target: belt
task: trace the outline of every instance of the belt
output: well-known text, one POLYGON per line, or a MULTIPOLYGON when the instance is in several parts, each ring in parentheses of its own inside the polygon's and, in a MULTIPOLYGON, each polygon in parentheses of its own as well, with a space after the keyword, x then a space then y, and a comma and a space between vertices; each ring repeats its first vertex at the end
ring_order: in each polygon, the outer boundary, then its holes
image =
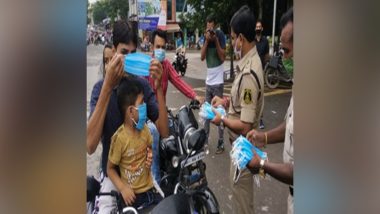
POLYGON ((293 187, 289 186, 289 190, 292 197, 294 193, 294 191, 293 187))

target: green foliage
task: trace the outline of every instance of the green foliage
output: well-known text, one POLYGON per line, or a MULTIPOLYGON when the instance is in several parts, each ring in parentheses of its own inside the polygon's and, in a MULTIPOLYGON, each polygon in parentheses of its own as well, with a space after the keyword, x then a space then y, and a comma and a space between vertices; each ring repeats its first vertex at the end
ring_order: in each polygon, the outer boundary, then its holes
POLYGON ((153 14, 154 12, 154 10, 151 4, 146 4, 145 7, 145 11, 144 11, 147 16, 153 14))
POLYGON ((93 17, 94 22, 95 24, 99 24, 102 20, 108 17, 111 18, 111 22, 115 22, 114 21, 119 15, 121 19, 126 19, 128 16, 129 4, 128 0, 99 0, 92 5, 93 17))
POLYGON ((108 6, 108 2, 103 0, 102 0, 95 2, 92 6, 93 20, 95 25, 96 24, 99 24, 103 19, 107 18, 108 6))
POLYGON ((229 32, 228 25, 229 27, 229 22, 233 15, 240 7, 244 5, 248 5, 253 11, 258 11, 258 5, 257 0, 220 0, 216 1, 212 0, 187 0, 187 4, 191 6, 196 12, 191 14, 191 12, 181 16, 182 23, 186 23, 183 25, 191 30, 195 30, 197 27, 202 33, 205 29, 206 25, 206 19, 208 15, 212 14, 215 16, 217 24, 219 24, 222 29, 225 33, 229 32))
POLYGON ((283 59, 283 64, 285 68, 288 73, 288 74, 293 75, 293 59, 291 58, 289 59, 283 59))

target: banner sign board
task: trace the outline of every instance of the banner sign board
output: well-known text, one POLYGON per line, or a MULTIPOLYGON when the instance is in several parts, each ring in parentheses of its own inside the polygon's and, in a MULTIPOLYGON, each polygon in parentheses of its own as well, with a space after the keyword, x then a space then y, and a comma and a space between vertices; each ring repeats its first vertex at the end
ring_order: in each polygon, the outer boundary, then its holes
POLYGON ((159 1, 161 0, 137 0, 137 7, 139 22, 139 29, 151 31, 157 29, 158 27, 164 29, 166 25, 166 3, 163 8, 163 2, 167 2, 166 0, 161 2, 159 1))

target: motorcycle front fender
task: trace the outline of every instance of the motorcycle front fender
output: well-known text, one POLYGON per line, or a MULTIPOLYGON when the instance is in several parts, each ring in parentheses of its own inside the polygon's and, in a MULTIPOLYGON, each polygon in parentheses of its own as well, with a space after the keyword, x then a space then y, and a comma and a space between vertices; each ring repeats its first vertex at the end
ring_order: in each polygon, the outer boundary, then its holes
POLYGON ((206 189, 205 189, 200 193, 194 195, 195 199, 197 199, 199 200, 207 207, 208 213, 216 214, 219 213, 219 205, 217 200, 213 192, 207 187, 206 189))

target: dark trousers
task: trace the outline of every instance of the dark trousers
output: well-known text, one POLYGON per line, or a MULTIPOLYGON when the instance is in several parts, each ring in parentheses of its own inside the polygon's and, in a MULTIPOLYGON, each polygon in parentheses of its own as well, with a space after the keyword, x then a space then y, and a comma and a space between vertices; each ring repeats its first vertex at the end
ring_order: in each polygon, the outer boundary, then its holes
MULTIPOLYGON (((212 100, 214 96, 218 96, 222 98, 223 98, 223 96, 224 84, 220 84, 216 85, 206 85, 206 96, 205 98, 207 103, 208 101, 211 105, 211 100, 212 100)), ((207 134, 207 138, 209 138, 210 122, 209 120, 206 120, 204 127, 207 134)), ((223 140, 223 133, 224 133, 223 129, 219 126, 218 128, 218 132, 219 140, 223 140)), ((224 145, 217 145, 218 147, 224 145)))
POLYGON ((143 209, 152 205, 158 204, 162 199, 161 195, 155 192, 152 187, 152 189, 149 190, 143 193, 137 194, 135 195, 136 197, 134 202, 132 206, 136 209, 139 210, 143 209))

